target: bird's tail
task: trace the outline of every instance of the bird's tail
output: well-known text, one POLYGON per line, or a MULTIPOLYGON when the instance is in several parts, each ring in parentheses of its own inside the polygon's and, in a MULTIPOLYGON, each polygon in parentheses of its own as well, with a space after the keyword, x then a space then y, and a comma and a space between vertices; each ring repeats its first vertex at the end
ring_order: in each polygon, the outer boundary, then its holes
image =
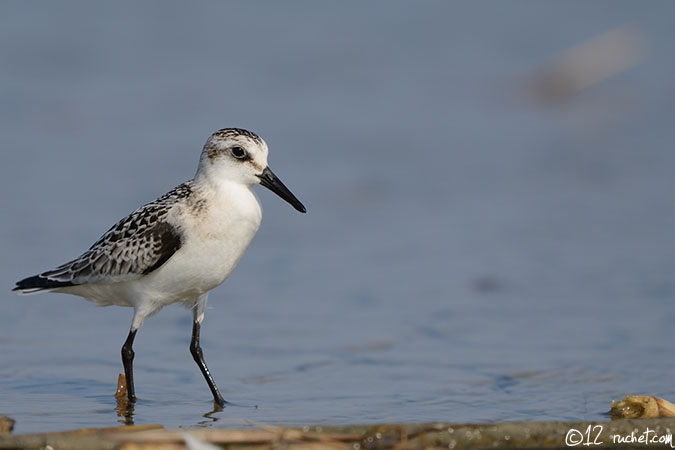
POLYGON ((16 286, 11 290, 18 292, 19 295, 30 295, 51 290, 62 287, 72 286, 75 285, 71 282, 53 280, 41 275, 35 275, 16 282, 16 286))

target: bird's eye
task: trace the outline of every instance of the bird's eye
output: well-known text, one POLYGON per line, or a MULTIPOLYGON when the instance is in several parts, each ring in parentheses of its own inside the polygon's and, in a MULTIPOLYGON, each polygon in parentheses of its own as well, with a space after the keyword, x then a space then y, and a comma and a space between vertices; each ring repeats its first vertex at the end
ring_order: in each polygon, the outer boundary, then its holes
POLYGON ((238 159, 242 159, 246 156, 246 152, 242 147, 236 146, 231 149, 231 151, 232 155, 236 158, 238 159))

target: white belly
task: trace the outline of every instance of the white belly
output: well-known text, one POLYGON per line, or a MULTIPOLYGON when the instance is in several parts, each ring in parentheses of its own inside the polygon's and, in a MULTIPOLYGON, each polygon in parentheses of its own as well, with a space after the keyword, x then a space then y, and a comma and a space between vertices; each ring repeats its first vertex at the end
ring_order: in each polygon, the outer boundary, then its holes
POLYGON ((184 244, 165 265, 156 271, 141 279, 132 281, 135 290, 144 298, 150 298, 163 304, 192 300, 218 286, 229 276, 236 266, 253 238, 258 227, 250 226, 217 238, 200 238, 196 237, 188 238, 184 244))

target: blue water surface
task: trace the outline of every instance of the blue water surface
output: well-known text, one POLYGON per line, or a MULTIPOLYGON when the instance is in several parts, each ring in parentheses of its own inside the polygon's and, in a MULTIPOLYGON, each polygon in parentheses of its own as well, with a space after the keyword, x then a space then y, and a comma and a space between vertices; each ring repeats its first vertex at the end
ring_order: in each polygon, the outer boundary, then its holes
POLYGON ((122 424, 113 394, 132 311, 118 307, 100 308, 81 299, 57 294, 21 297, 9 292, 16 280, 56 266, 84 250, 120 217, 193 176, 202 144, 213 130, 233 126, 252 129, 268 140, 271 167, 309 209, 303 216, 265 189, 257 189, 265 211, 262 228, 231 278, 212 292, 201 339, 207 361, 230 407, 214 412, 209 391, 189 353, 191 313, 173 305, 147 321, 135 340, 137 405, 131 418, 137 424, 160 423, 167 427, 288 425, 442 421, 471 422, 604 419, 611 402, 631 393, 675 398, 672 334, 675 317, 675 157, 673 118, 675 114, 675 5, 671 2, 365 2, 125 2, 43 2, 6 3, 0 16, 0 208, 0 287, 0 412, 16 419, 16 432, 51 431, 122 424), (642 43, 634 66, 569 97, 537 101, 532 80, 557 54, 606 32, 626 28, 642 43))

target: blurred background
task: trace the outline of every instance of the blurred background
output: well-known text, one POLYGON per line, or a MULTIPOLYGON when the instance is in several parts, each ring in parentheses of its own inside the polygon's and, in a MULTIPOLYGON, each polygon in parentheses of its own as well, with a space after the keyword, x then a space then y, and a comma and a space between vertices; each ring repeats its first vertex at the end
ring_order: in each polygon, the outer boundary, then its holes
POLYGON ((261 134, 270 146, 270 166, 309 209, 303 216, 265 189, 257 188, 265 213, 262 227, 231 279, 212 292, 201 339, 207 361, 230 407, 214 413, 210 393, 189 353, 191 313, 173 305, 146 321, 135 342, 137 403, 132 420, 168 426, 238 426, 443 421, 596 420, 625 394, 654 394, 673 400, 675 368, 671 340, 675 315, 675 225, 673 125, 675 110, 675 5, 671 2, 413 2, 384 0, 367 2, 78 2, 11 2, 0 7, 0 208, 0 286, 0 412, 17 419, 17 433, 115 425, 119 420, 113 395, 132 310, 98 307, 77 297, 54 294, 20 297, 9 292, 16 280, 50 268, 80 254, 119 218, 193 176, 203 142, 221 127, 243 127, 261 134))

